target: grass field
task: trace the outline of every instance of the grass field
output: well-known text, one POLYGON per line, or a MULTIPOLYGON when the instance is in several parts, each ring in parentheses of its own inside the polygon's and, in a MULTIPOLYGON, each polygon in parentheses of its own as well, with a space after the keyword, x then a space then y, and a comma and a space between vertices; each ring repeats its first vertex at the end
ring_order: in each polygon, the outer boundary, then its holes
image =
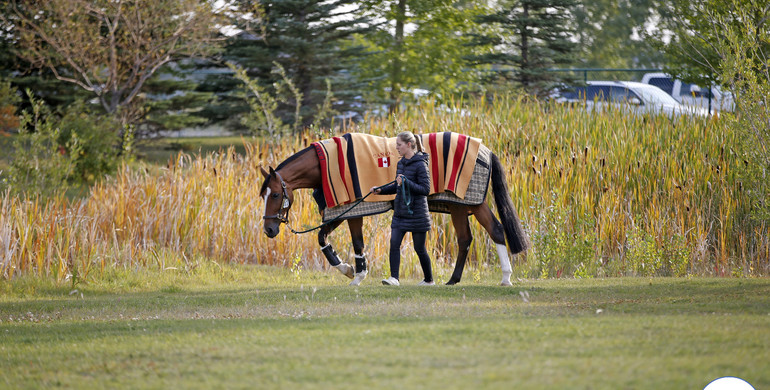
POLYGON ((767 279, 655 278, 628 278, 518 281, 513 288, 496 287, 497 275, 482 275, 478 283, 450 287, 418 288, 415 280, 406 280, 401 288, 382 287, 376 274, 357 289, 346 286, 347 280, 336 273, 304 271, 298 274, 281 267, 217 265, 213 262, 188 273, 178 270, 113 271, 86 285, 66 286, 47 279, 23 277, 0 283, 0 387, 12 389, 64 388, 307 389, 416 388, 457 389, 699 389, 720 376, 739 376, 761 390, 770 387, 770 283, 767 279))

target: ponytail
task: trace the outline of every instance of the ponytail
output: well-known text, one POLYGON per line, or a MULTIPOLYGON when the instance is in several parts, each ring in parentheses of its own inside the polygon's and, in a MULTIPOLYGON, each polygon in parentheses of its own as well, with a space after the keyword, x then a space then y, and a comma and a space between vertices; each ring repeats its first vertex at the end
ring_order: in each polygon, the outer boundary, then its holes
POLYGON ((400 132, 397 137, 404 143, 412 143, 413 149, 417 152, 425 152, 422 145, 421 136, 415 136, 412 132, 408 131, 400 132))
POLYGON ((418 152, 424 152, 424 149, 422 143, 421 136, 417 135, 415 135, 416 147, 418 152))

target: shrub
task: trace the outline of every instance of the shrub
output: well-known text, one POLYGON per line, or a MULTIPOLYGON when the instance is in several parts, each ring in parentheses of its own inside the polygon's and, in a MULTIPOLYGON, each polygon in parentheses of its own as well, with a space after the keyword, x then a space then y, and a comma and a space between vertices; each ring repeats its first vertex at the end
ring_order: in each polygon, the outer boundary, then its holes
POLYGON ((88 111, 84 103, 79 102, 68 109, 58 124, 59 128, 57 142, 69 156, 74 165, 69 180, 74 183, 90 184, 107 174, 114 172, 118 163, 116 146, 119 142, 117 129, 120 125, 115 120, 108 116, 95 114, 88 111))
POLYGON ((8 187, 15 193, 39 194, 45 197, 66 192, 71 185, 91 184, 106 174, 114 172, 117 166, 118 144, 117 131, 112 130, 119 125, 108 116, 100 116, 89 112, 84 103, 77 103, 69 108, 60 119, 44 103, 28 92, 32 108, 22 113, 18 124, 19 133, 13 140, 13 151, 8 172, 1 179, 0 185, 8 187))
MULTIPOLYGON (((23 193, 34 194, 46 197, 63 194, 68 187, 68 178, 72 175, 74 164, 70 157, 65 151, 65 147, 59 143, 61 139, 56 119, 42 101, 37 99, 28 91, 31 105, 31 109, 22 113, 19 126, 19 134, 13 139, 13 152, 7 176, 3 178, 1 183, 15 193, 23 193)), ((78 147, 77 142, 68 142, 65 146, 73 150, 78 147)))
POLYGON ((19 117, 16 114, 17 106, 20 101, 17 91, 11 84, 10 82, 0 79, 0 135, 7 134, 10 130, 14 130, 18 128, 20 123, 19 117))

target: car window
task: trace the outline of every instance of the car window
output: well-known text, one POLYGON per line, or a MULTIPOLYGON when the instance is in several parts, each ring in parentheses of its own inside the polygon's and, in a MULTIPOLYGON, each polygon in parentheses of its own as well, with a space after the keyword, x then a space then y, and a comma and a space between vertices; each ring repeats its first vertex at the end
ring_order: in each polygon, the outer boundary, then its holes
POLYGON ((683 96, 687 96, 691 94, 692 90, 692 84, 683 82, 681 86, 680 95, 683 96))
POLYGON ((635 93, 642 97, 642 101, 646 103, 652 104, 653 106, 662 105, 671 105, 678 106, 681 104, 670 95, 665 93, 659 89, 651 86, 642 85, 637 87, 633 87, 635 93))
POLYGON ((709 98, 711 90, 708 88, 702 88, 696 85, 688 83, 682 83, 681 96, 689 96, 697 98, 709 98))
POLYGON ((713 98, 712 91, 710 88, 701 88, 699 92, 698 92, 696 96, 699 97, 705 98, 709 98, 709 97, 713 98))
POLYGON ((559 90, 559 96, 565 99, 573 100, 582 99, 585 95, 585 87, 566 87, 559 90))
POLYGON ((595 100, 600 101, 609 101, 611 94, 610 90, 610 86, 589 86, 584 90, 586 90, 585 95, 585 99, 591 101, 595 100))
POLYGON ((610 91, 611 95, 611 101, 618 103, 628 103, 629 99, 633 97, 638 97, 625 87, 616 86, 612 86, 610 91))
POLYGON ((657 87, 663 90, 668 94, 672 94, 674 85, 673 80, 667 77, 654 77, 649 79, 649 84, 657 87))

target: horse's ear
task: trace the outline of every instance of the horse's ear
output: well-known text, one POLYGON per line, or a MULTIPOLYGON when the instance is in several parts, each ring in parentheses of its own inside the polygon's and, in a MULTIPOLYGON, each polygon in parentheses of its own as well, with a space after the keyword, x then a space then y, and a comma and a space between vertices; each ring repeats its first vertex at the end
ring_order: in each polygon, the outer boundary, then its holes
POLYGON ((272 176, 276 176, 276 173, 272 167, 269 167, 269 171, 270 169, 269 174, 272 176))
POLYGON ((272 172, 273 171, 271 167, 270 170, 271 172, 266 171, 262 166, 260 166, 260 170, 262 174, 265 178, 268 178, 272 172))

